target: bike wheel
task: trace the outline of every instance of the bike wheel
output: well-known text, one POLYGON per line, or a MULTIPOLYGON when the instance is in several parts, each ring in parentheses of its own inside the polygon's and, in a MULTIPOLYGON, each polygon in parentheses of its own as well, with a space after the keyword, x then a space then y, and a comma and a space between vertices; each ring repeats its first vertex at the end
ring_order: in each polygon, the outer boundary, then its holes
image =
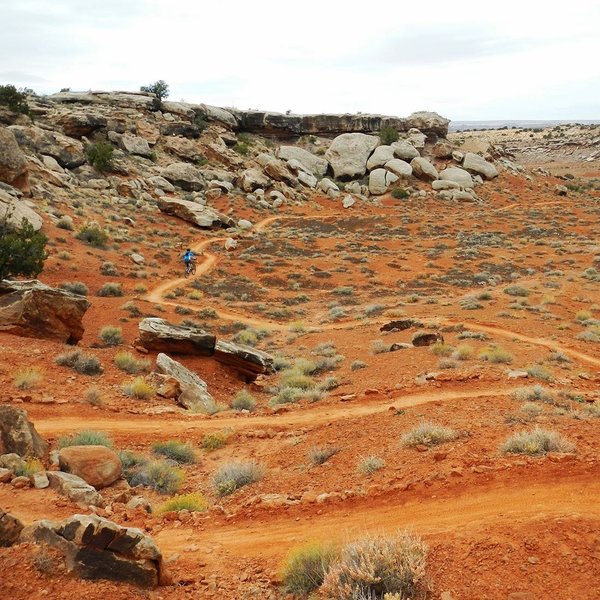
POLYGON ((190 270, 190 274, 193 275, 197 274, 196 273, 196 265, 194 262, 191 266, 190 270))

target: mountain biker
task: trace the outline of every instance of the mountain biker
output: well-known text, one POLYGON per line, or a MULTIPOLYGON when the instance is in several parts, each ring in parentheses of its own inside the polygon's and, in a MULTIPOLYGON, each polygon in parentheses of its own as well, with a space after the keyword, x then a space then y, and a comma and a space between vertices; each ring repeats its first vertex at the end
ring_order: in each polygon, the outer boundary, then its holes
POLYGON ((182 258, 184 262, 186 267, 186 271, 189 271, 192 262, 195 260, 196 256, 189 247, 184 254, 182 258))

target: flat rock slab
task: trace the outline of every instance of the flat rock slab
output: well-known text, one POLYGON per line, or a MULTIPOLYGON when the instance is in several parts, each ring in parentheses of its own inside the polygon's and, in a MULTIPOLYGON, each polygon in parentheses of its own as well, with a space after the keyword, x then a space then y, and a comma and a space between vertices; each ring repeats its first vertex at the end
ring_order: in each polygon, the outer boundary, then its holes
POLYGON ((273 362, 273 357, 267 353, 256 349, 252 347, 234 343, 234 342, 220 340, 216 343, 214 357, 218 362, 230 366, 246 377, 247 381, 252 381, 256 378, 258 374, 274 373, 273 362))
POLYGON ((161 211, 167 214, 176 216, 201 228, 222 227, 230 227, 235 224, 233 219, 206 206, 195 202, 162 196, 158 200, 158 206, 161 211))
POLYGON ((201 329, 172 324, 161 318, 151 317, 142 320, 139 324, 139 341, 145 349, 172 354, 186 354, 210 356, 214 354, 216 342, 216 336, 208 333, 201 329))
POLYGON ((81 478, 75 475, 58 471, 46 471, 51 488, 56 490, 59 493, 67 497, 74 502, 89 506, 104 506, 104 502, 102 496, 98 493, 94 487, 90 485, 81 478))

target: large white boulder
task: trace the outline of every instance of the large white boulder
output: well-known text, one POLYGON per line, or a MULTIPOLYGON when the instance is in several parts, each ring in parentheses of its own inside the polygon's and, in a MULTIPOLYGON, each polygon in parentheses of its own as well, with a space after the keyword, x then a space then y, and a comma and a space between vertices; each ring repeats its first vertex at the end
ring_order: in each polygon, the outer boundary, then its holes
POLYGON ((277 152, 277 158, 288 161, 292 159, 296 159, 306 167, 311 173, 317 177, 323 177, 327 171, 328 165, 328 161, 321 157, 315 155, 305 149, 294 146, 281 146, 277 152))
POLYGON ((406 178, 411 177, 413 170, 410 164, 403 160, 395 158, 390 160, 385 163, 384 168, 393 173, 399 177, 406 178))
POLYGON ((409 161, 421 155, 419 152, 409 141, 405 140, 400 140, 393 143, 391 146, 394 152, 394 156, 402 160, 409 161))
POLYGON ((374 195, 381 195, 387 192, 391 184, 398 180, 398 176, 391 172, 383 168, 378 168, 371 171, 369 178, 369 192, 374 195))
POLYGON ((443 170, 439 173, 439 180, 445 180, 454 182, 465 188, 474 188, 474 182, 469 172, 465 170, 458 167, 450 167, 443 170))
POLYGON ((326 152, 325 157, 332 167, 335 178, 351 178, 362 177, 366 172, 367 161, 372 152, 380 143, 379 137, 358 133, 347 133, 336 137, 326 152))
POLYGON ((438 173, 434 166, 426 159, 421 157, 417 157, 412 160, 410 164, 413 170, 413 174, 420 179, 429 180, 434 180, 438 179, 438 173))
POLYGON ((468 152, 464 156, 462 165, 465 170, 482 176, 487 179, 492 179, 498 175, 498 171, 494 165, 488 162, 482 157, 476 154, 468 152))
POLYGON ((376 168, 381 167, 394 158, 394 150, 392 146, 387 145, 383 145, 377 147, 369 158, 367 162, 367 169, 370 171, 376 168))

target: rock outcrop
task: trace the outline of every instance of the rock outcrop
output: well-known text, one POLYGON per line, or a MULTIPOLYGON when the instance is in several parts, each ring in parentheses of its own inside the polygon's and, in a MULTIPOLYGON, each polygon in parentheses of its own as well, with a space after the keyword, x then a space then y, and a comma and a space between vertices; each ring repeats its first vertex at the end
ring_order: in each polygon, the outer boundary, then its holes
POLYGON ((65 472, 78 476, 90 485, 97 489, 101 489, 110 485, 119 479, 122 473, 122 466, 118 455, 112 449, 99 445, 83 445, 81 446, 69 446, 61 449, 58 456, 60 469, 65 472))
POLYGON ((18 542, 22 531, 24 527, 21 521, 9 513, 0 508, 0 547, 9 547, 18 542))
POLYGON ((158 208, 163 212, 175 216, 202 228, 221 227, 230 227, 234 225, 234 221, 229 217, 220 213, 209 207, 199 203, 180 199, 163 196, 158 199, 158 208))
POLYGON ((161 318, 151 317, 142 320, 139 324, 139 342, 145 349, 172 354, 198 354, 206 356, 213 355, 216 343, 216 336, 208 333, 201 329, 172 324, 161 318))
POLYGON ((476 174, 480 175, 486 179, 492 179, 498 175, 498 169, 491 163, 490 163, 480 156, 471 152, 467 152, 464 156, 462 164, 463 169, 476 174))
POLYGON ((60 289, 52 288, 36 280, 28 281, 5 281, 0 282, 0 331, 20 336, 53 339, 69 344, 76 344, 82 337, 84 330, 82 319, 90 304, 86 298, 60 289))
POLYGON ((4 182, 24 192, 29 192, 28 168, 27 159, 18 144, 13 132, 7 128, 0 128, 0 181, 4 182))
POLYGON ((26 411, 21 409, 6 405, 0 405, 0 454, 8 454, 13 453, 23 457, 36 457, 41 458, 45 456, 48 449, 48 445, 40 436, 35 429, 34 425, 29 421, 26 411))
POLYGON ((13 227, 21 228, 23 218, 32 226, 35 231, 39 231, 43 225, 42 217, 39 215, 29 206, 28 201, 21 200, 14 195, 10 194, 2 189, 0 189, 0 219, 6 219, 7 223, 13 227))
POLYGON ((259 374, 266 374, 274 372, 273 365, 273 358, 270 354, 256 349, 252 347, 228 341, 219 340, 216 344, 214 355, 215 360, 226 365, 230 366, 244 376, 247 382, 254 381, 259 374))
POLYGON ((322 177, 326 174, 328 166, 328 161, 323 158, 319 157, 304 149, 294 146, 287 146, 283 145, 278 148, 277 155, 280 159, 288 161, 291 160, 297 160, 308 169, 311 173, 317 177, 322 177))
POLYGON ((59 471, 47 471, 47 475, 49 482, 51 488, 55 490, 60 494, 67 497, 72 501, 86 507, 91 506, 96 506, 100 507, 104 506, 104 500, 94 487, 89 484, 84 480, 76 475, 59 471))
POLYGON ((200 191, 204 189, 206 185, 204 178, 200 170, 196 167, 188 163, 180 162, 175 162, 162 169, 161 175, 174 185, 186 191, 200 191))
POLYGON ((60 551, 64 558, 67 571, 78 577, 91 580, 104 579, 132 584, 148 588, 169 583, 170 579, 163 564, 161 552, 150 537, 144 534, 140 529, 123 527, 113 522, 95 515, 81 515, 77 514, 58 523, 47 521, 39 521, 25 528, 21 533, 20 541, 31 542, 47 545, 60 551))
POLYGON ((335 178, 342 179, 347 179, 360 178, 365 174, 367 166, 367 161, 373 151, 380 143, 379 137, 359 133, 343 134, 335 138, 326 152, 325 156, 332 168, 335 178))

